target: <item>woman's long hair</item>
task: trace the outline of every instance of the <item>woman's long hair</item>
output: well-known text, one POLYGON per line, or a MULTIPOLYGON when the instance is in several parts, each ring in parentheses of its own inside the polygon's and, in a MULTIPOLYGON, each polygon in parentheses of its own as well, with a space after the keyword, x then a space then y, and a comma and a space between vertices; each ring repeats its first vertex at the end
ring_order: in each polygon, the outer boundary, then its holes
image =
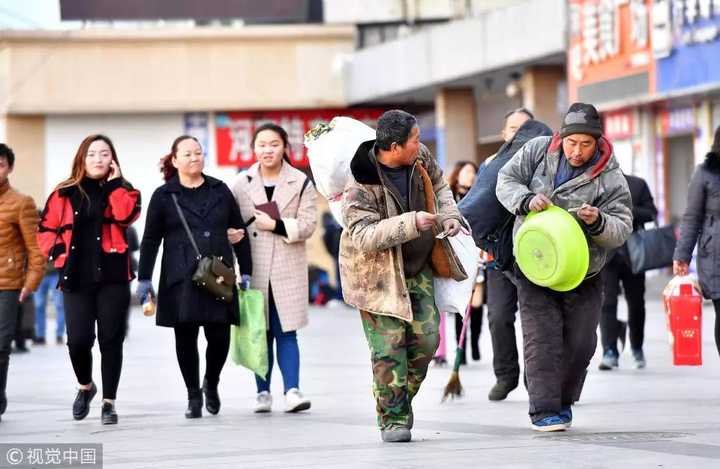
POLYGON ((86 175, 85 164, 85 160, 89 148, 92 143, 99 140, 103 141, 109 146, 113 160, 119 169, 120 165, 115 148, 112 142, 107 136, 100 134, 94 134, 85 138, 80 145, 73 160, 72 168, 70 177, 58 184, 55 190, 63 189, 68 187, 77 186, 82 194, 87 197, 80 184, 82 180, 86 175))
POLYGON ((478 168, 476 164, 470 161, 457 161, 453 169, 448 177, 448 184, 451 190, 453 195, 456 196, 458 192, 458 182, 459 174, 463 168, 467 165, 471 165, 477 174, 478 168))
POLYGON ((268 130, 272 131, 278 134, 283 142, 284 146, 283 161, 292 166, 292 163, 289 157, 288 153, 290 149, 289 139, 287 131, 282 127, 276 124, 270 122, 261 125, 255 129, 251 142, 251 147, 254 154, 254 145, 257 137, 259 133, 263 131, 268 130))
POLYGON ((716 173, 720 173, 720 126, 718 126, 715 131, 713 143, 710 150, 706 155, 705 164, 707 168, 711 171, 716 173))
POLYGON ((172 160, 177 152, 179 143, 188 139, 192 139, 200 145, 200 143, 197 138, 189 135, 181 135, 174 140, 171 146, 170 153, 161 158, 160 163, 160 169, 166 182, 173 178, 178 173, 177 168, 173 167, 172 160))

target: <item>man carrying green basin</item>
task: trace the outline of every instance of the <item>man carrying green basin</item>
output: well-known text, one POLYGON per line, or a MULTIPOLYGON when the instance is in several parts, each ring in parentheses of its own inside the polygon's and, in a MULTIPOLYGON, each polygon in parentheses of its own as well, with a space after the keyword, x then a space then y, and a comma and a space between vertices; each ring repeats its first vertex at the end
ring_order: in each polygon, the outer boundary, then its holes
MULTIPOLYGON (((541 212, 554 205, 570 212, 578 222, 586 239, 589 252, 589 262, 586 275, 577 286, 569 290, 540 286, 530 281, 516 264, 515 271, 523 333, 525 369, 529 398, 529 412, 533 430, 541 431, 560 431, 568 429, 572 423, 572 404, 579 399, 590 360, 596 349, 597 339, 596 330, 599 322, 603 300, 603 284, 600 273, 607 260, 608 252, 624 243, 632 231, 631 195, 609 141, 602 136, 602 125, 597 111, 591 104, 573 103, 565 116, 560 130, 551 137, 538 137, 526 143, 500 171, 496 191, 498 199, 511 212, 517 215, 514 228, 515 236, 530 212, 541 212)), ((561 239, 554 247, 562 250, 563 244, 561 239)))

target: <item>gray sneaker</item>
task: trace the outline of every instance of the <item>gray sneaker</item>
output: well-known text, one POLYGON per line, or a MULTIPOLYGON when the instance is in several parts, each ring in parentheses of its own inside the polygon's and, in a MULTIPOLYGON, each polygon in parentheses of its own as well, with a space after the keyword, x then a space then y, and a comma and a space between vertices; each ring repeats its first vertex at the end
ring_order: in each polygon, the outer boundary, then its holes
POLYGON ((618 354, 611 350, 607 350, 609 351, 604 352, 603 357, 600 364, 598 368, 601 370, 610 370, 613 368, 617 368, 619 364, 618 361, 618 354))
POLYGON ((635 368, 638 369, 642 369, 646 367, 646 360, 642 349, 635 349, 637 350, 633 350, 633 355, 635 363, 635 368))
POLYGON ((405 427, 401 427, 397 426, 381 430, 381 437, 383 442, 395 443, 396 442, 411 442, 411 431, 405 427))

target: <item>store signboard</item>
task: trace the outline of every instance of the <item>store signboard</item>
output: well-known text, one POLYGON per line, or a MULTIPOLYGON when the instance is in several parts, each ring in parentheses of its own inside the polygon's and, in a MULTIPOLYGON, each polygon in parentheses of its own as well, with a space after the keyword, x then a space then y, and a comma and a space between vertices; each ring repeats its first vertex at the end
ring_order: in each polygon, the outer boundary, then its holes
MULTIPOLYGON (((569 20, 570 42, 568 50, 568 83, 570 100, 576 100, 583 95, 582 88, 590 88, 595 85, 625 77, 639 77, 634 84, 641 87, 640 92, 647 93, 651 91, 651 83, 648 77, 653 65, 650 35, 650 22, 652 7, 652 0, 569 0, 569 20)), ((623 86, 611 86, 606 90, 596 90, 597 95, 609 101, 622 98, 623 86)))
POLYGON ((364 122, 375 129, 378 118, 385 110, 376 108, 361 108, 359 109, 326 109, 304 110, 220 112, 215 115, 215 129, 217 157, 217 165, 244 168, 251 166, 256 160, 251 147, 252 136, 257 127, 268 122, 272 122, 281 126, 288 132, 290 146, 289 155, 293 165, 302 169, 309 165, 306 149, 303 142, 305 133, 321 122, 329 122, 334 116, 347 116, 364 122))
POLYGON ((655 0, 652 10, 652 32, 653 54, 657 62, 656 90, 661 93, 720 81, 720 7, 720 0, 655 0))
POLYGON ((203 149, 204 154, 207 158, 207 150, 209 146, 209 135, 210 137, 208 122, 209 124, 209 114, 202 112, 196 112, 194 113, 186 113, 184 116, 184 134, 192 136, 196 138, 203 149))
POLYGON ((629 139, 633 137, 635 129, 633 115, 632 111, 622 111, 618 112, 611 112, 603 115, 604 127, 604 135, 612 141, 619 140, 629 139))
POLYGON ((696 127, 695 113, 693 107, 681 107, 683 108, 665 109, 660 111, 659 116, 660 117, 661 135, 666 136, 670 136, 695 133, 696 127))

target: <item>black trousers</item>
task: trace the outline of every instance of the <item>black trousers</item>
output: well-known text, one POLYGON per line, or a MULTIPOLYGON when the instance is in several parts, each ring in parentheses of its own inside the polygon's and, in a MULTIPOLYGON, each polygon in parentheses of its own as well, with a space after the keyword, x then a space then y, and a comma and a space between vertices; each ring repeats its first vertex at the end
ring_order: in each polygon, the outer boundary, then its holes
POLYGON ((5 393, 6 389, 9 366, 9 360, 11 349, 11 343, 15 333, 17 317, 19 290, 1 290, 0 293, 0 416, 4 413, 7 402, 5 393))
POLYGON ((599 322, 603 298, 603 283, 600 275, 587 279, 576 288, 568 292, 559 292, 535 285, 528 280, 516 269, 518 293, 523 334, 525 368, 529 397, 529 413, 533 421, 558 413, 561 407, 571 405, 580 398, 590 360, 595 352, 597 341, 596 330, 599 322))
POLYGON ((617 344, 620 328, 620 323, 617 319, 618 298, 620 282, 622 282, 624 292, 628 308, 628 325, 631 345, 632 349, 642 349, 644 341, 644 330, 646 314, 645 305, 645 273, 633 274, 629 265, 621 256, 615 255, 605 267, 602 272, 605 294, 600 324, 602 346, 605 353, 609 350, 618 353, 617 344))
POLYGON ((488 269, 486 273, 488 320, 492 342, 493 352, 493 368, 497 381, 513 386, 518 384, 520 370, 515 328, 515 321, 518 308, 518 295, 516 287, 506 274, 498 270, 488 269))
POLYGON ((716 346, 720 355, 720 299, 716 299, 712 300, 716 316, 715 321, 714 334, 716 346))
POLYGON ((97 322, 97 334, 101 355, 102 390, 104 399, 115 399, 121 373, 123 354, 123 345, 127 324, 127 312, 130 301, 130 290, 129 283, 103 285, 91 291, 65 292, 63 296, 66 318, 68 340, 67 344, 73 368, 79 383, 83 385, 92 383, 92 349, 95 339, 95 331, 97 322))
MULTIPOLYGON (((177 358, 187 390, 196 390, 200 388, 199 373, 199 356, 197 343, 199 332, 200 324, 183 324, 175 326, 176 352, 177 358)), ((223 324, 206 323, 202 325, 207 342, 206 355, 206 368, 205 377, 210 388, 216 388, 219 382, 220 373, 224 365, 229 351, 230 337, 230 324, 223 324)))

